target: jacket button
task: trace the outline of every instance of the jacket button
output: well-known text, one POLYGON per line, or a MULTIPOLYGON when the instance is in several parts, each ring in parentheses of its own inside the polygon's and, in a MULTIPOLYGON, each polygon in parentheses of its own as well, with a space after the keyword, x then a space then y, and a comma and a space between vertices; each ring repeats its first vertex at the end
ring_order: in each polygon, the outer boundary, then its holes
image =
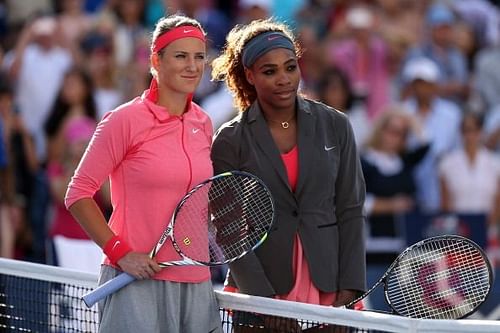
POLYGON ((298 216, 298 212, 295 210, 292 212, 292 216, 297 217, 298 216))

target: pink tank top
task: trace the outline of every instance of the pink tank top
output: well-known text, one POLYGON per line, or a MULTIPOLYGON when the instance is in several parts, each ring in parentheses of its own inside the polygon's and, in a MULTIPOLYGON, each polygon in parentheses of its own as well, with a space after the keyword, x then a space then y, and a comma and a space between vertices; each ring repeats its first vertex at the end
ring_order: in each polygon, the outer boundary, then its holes
MULTIPOLYGON (((322 292, 315 286, 311 279, 307 260, 305 257, 298 232, 295 236, 292 262, 292 266, 295 276, 295 282, 293 287, 289 293, 275 296, 276 299, 286 300, 319 305, 331 306, 336 301, 337 293, 333 292, 322 292)), ((295 193, 298 177, 298 149, 296 144, 290 151, 281 155, 283 161, 286 169, 290 187, 295 193)), ((226 285, 223 291, 238 292, 236 288, 226 285)), ((355 309, 363 309, 362 302, 358 302, 355 306, 355 309)))
MULTIPOLYGON (((293 255, 293 269, 295 276, 295 282, 293 288, 288 294, 280 295, 276 295, 275 298, 285 300, 307 303, 325 305, 332 305, 336 299, 336 293, 325 293, 316 288, 310 277, 309 269, 307 260, 304 255, 300 238, 298 232, 295 237, 293 255)), ((295 193, 298 177, 298 149, 296 144, 290 151, 281 155, 283 161, 287 171, 290 187, 295 193)))

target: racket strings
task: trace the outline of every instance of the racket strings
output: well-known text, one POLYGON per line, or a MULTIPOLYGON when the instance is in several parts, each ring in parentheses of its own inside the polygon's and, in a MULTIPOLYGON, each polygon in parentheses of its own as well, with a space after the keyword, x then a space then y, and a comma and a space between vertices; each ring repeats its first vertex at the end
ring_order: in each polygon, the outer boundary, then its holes
POLYGON ((414 249, 410 249, 401 259, 388 277, 386 287, 386 296, 392 307, 400 314, 415 318, 429 318, 454 319, 463 317, 474 310, 487 296, 490 286, 490 273, 486 262, 480 251, 468 243, 441 239, 436 241, 426 243, 414 249))
POLYGON ((227 194, 228 191, 234 196, 228 198, 228 205, 233 205, 233 214, 225 215, 223 224, 219 221, 217 210, 214 211, 213 217, 210 221, 214 228, 217 234, 215 247, 223 250, 224 256, 220 261, 226 261, 242 255, 252 249, 260 242, 267 231, 272 220, 273 210, 272 203, 269 192, 258 182, 253 179, 243 177, 235 179, 222 179, 221 184, 227 182, 231 183, 220 186, 227 194))
POLYGON ((175 220, 174 238, 181 251, 188 257, 205 264, 218 264, 225 263, 243 255, 261 242, 272 221, 273 211, 272 200, 268 191, 258 180, 242 175, 233 175, 228 177, 216 178, 212 181, 204 184, 191 193, 178 210, 175 220))

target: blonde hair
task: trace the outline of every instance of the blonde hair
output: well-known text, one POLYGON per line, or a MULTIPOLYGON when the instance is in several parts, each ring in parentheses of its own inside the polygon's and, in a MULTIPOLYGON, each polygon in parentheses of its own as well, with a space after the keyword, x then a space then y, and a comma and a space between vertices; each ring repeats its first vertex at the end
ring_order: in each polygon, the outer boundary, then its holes
POLYGON ((390 105, 382 112, 378 118, 376 118, 372 132, 365 145, 368 148, 372 148, 376 150, 380 149, 382 145, 381 140, 383 132, 392 119, 397 118, 401 118, 405 120, 408 131, 410 131, 412 126, 412 118, 405 110, 402 105, 390 105))
MULTIPOLYGON (((151 45, 162 35, 167 32, 175 28, 183 26, 192 26, 198 28, 206 37, 206 32, 198 21, 192 18, 182 15, 178 14, 174 14, 166 17, 160 18, 156 23, 154 31, 152 32, 151 45)), ((156 70, 151 66, 150 68, 150 72, 153 76, 157 76, 156 70)), ((163 52, 163 49, 157 53, 161 56, 163 52)))
POLYGON ((242 51, 246 44, 254 37, 265 32, 274 31, 280 32, 286 35, 294 44, 297 57, 301 56, 301 49, 295 37, 288 26, 272 19, 255 20, 246 25, 236 25, 229 33, 226 38, 226 42, 223 53, 212 62, 212 80, 225 81, 229 89, 235 94, 234 103, 237 109, 241 112, 246 109, 256 100, 257 96, 255 88, 247 82, 242 61, 242 51))

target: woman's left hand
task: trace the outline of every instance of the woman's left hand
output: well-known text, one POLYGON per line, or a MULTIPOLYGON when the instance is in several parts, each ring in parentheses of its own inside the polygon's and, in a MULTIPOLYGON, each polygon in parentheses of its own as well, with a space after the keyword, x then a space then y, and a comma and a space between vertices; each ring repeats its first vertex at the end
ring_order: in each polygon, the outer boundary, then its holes
POLYGON ((337 307, 345 305, 355 299, 356 295, 356 291, 352 290, 340 290, 337 294, 336 300, 333 304, 333 306, 337 307))

